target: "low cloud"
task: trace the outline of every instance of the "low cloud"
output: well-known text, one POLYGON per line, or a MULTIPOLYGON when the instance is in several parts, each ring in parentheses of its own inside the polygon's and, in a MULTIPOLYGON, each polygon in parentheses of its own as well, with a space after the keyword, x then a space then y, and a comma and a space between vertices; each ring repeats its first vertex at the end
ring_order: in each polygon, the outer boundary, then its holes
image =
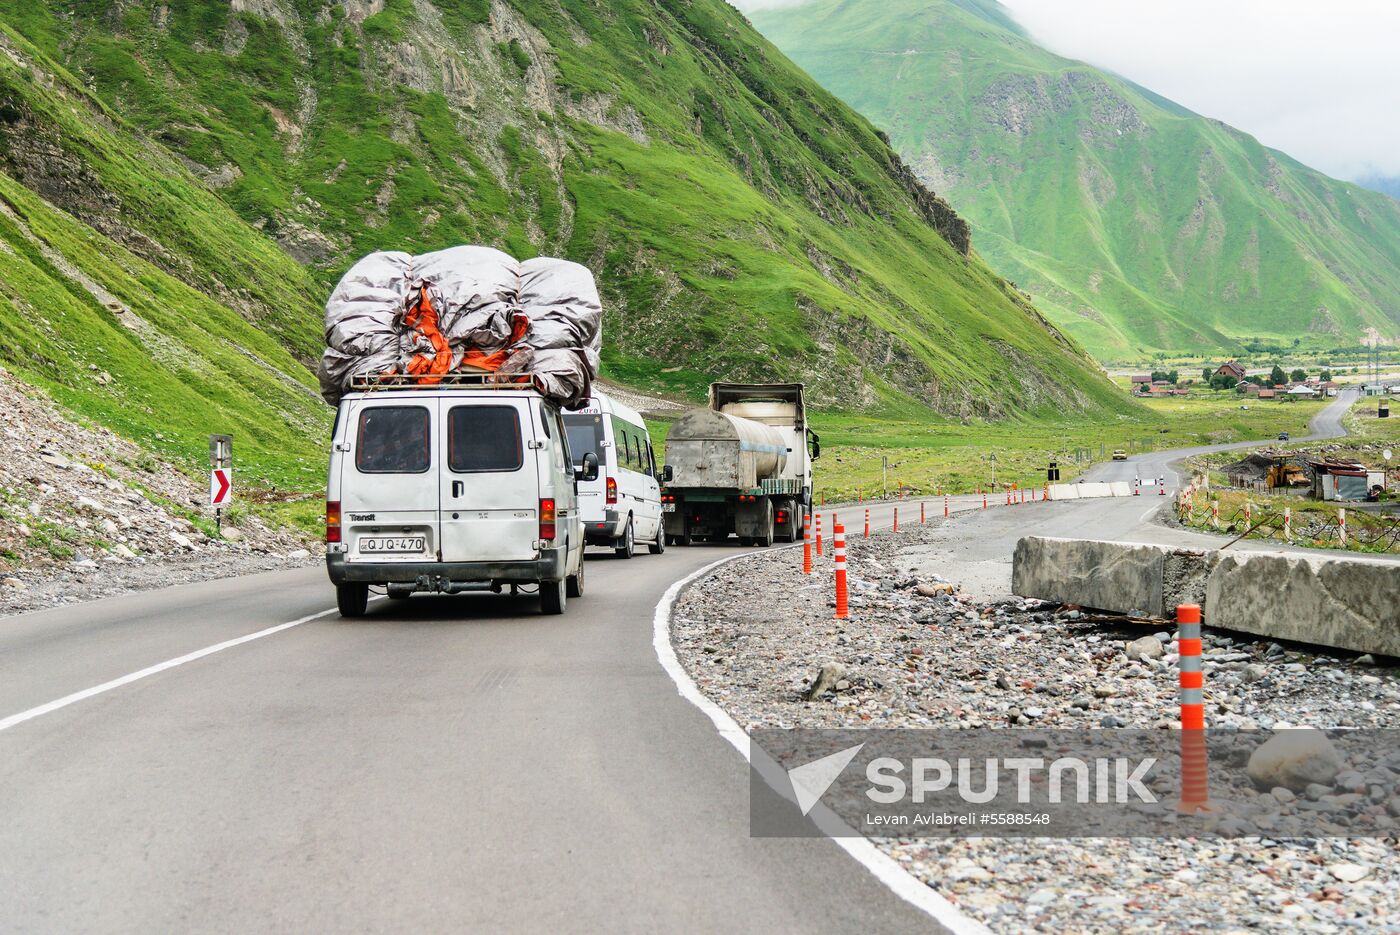
POLYGON ((1386 0, 1172 0, 1002 0, 1035 39, 1060 54, 1111 69, 1202 114, 1215 117, 1312 166, 1339 177, 1356 178, 1371 174, 1400 175, 1400 60, 1395 43, 1400 31, 1400 4, 1386 0))

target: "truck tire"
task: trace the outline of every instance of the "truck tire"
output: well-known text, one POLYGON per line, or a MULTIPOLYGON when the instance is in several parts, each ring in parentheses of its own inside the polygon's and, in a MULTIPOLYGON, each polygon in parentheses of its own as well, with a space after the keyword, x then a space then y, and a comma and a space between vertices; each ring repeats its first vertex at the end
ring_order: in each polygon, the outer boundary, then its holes
POLYGON ((569 575, 566 579, 566 596, 570 598, 579 598, 583 596, 585 583, 585 563, 581 557, 577 572, 573 575, 569 575))
POLYGON ((748 536, 739 536, 739 545, 745 547, 751 547, 754 543, 754 537, 748 536))
POLYGON ((337 604, 340 614, 344 618, 357 618, 366 614, 368 597, 368 585, 363 583, 345 583, 336 586, 337 598, 337 604))
POLYGON ((770 514, 765 533, 755 538, 755 544, 763 548, 769 548, 773 544, 774 538, 774 523, 770 514))
POLYGON ((543 581, 539 582, 540 609, 543 614, 550 615, 558 615, 564 613, 566 607, 567 587, 565 580, 557 581, 543 581))
POLYGON ((621 559, 629 559, 633 557, 635 549, 634 531, 632 518, 629 516, 625 527, 622 536, 615 540, 614 547, 616 556, 621 559))

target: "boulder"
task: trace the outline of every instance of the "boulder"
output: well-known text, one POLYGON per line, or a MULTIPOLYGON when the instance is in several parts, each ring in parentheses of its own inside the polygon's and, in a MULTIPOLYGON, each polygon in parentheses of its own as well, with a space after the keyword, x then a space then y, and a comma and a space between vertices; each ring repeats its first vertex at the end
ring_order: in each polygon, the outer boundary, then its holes
POLYGON ((1279 731, 1251 754, 1246 769, 1248 776, 1257 788, 1266 791, 1280 786, 1296 792, 1304 792, 1312 783, 1330 787, 1343 765, 1341 755, 1322 731, 1309 728, 1292 728, 1279 731))
POLYGON ((846 671, 840 664, 833 661, 828 661, 822 665, 805 696, 807 700, 815 700, 827 691, 835 688, 836 684, 845 677, 846 671))
POLYGON ((1145 636, 1126 644, 1125 653, 1128 659, 1136 661, 1148 661, 1160 658, 1164 655, 1164 646, 1155 636, 1145 636))

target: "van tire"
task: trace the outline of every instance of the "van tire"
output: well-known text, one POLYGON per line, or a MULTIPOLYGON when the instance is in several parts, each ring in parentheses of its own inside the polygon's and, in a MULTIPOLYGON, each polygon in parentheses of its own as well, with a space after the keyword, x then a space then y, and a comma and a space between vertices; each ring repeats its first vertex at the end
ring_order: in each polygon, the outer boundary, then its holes
POLYGON ((566 595, 570 598, 579 598, 583 596, 585 583, 584 576, 584 562, 581 557, 578 570, 575 575, 569 575, 566 579, 566 595))
POLYGON ((564 613, 566 607, 567 587, 565 580, 557 581, 543 581, 539 582, 540 608, 542 613, 548 615, 558 615, 564 613))
POLYGON ((617 539, 614 546, 616 556, 621 559, 629 559, 633 557, 635 550, 635 543, 632 517, 629 516, 625 527, 622 536, 617 539))
POLYGON ((337 604, 341 617, 346 618, 357 618, 366 614, 368 598, 368 585, 361 583, 344 583, 336 586, 337 604))
POLYGON ((650 553, 654 555, 659 555, 664 553, 668 538, 662 530, 658 530, 655 541, 648 545, 650 553))

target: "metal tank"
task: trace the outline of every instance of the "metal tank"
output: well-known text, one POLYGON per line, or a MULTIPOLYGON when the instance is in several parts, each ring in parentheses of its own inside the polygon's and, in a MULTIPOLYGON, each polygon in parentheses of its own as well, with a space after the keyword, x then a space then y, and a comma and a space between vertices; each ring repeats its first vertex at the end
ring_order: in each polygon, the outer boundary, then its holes
POLYGON ((782 473, 788 458, 788 447, 779 430, 762 423, 716 411, 696 409, 689 412, 673 423, 666 440, 666 460, 673 473, 668 488, 757 488, 762 480, 776 477, 782 473))

